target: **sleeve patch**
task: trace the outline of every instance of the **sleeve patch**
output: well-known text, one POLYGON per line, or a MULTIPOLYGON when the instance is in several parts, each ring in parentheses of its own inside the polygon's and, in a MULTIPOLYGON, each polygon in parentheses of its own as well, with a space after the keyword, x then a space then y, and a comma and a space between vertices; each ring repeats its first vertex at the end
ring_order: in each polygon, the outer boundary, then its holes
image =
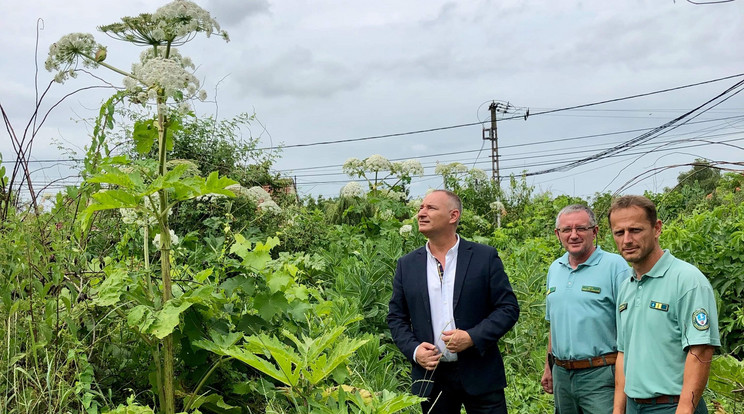
POLYGON ((627 309, 628 305, 628 304, 626 301, 618 306, 618 311, 621 312, 622 312, 627 309))
POLYGON ((651 301, 650 304, 650 308, 666 312, 668 312, 669 308, 669 304, 662 303, 655 301, 651 301))
POLYGON ((692 316, 693 322, 694 327, 699 330, 703 331, 704 330, 708 330, 710 326, 709 319, 706 310, 701 308, 694 311, 692 316))
POLYGON ((598 294, 601 292, 601 288, 599 287, 591 286, 587 286, 585 285, 584 287, 583 285, 581 290, 584 292, 589 292, 598 294))

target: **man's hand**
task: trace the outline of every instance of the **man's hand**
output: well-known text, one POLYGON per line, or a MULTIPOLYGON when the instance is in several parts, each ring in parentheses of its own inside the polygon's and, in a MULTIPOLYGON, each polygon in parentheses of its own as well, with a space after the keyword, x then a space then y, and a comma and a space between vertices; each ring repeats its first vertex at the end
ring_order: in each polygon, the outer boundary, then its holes
POLYGON ((417 347, 416 352, 415 358, 418 363, 424 368, 431 371, 435 369, 441 357, 441 354, 437 348, 432 344, 424 342, 417 347))
POLYGON ((546 364, 543 375, 541 379, 541 384, 545 392, 549 394, 553 394, 553 380, 552 373, 548 365, 546 364))
POLYGON ((446 346, 447 350, 453 353, 460 352, 474 345, 473 341, 467 331, 457 329, 455 330, 450 330, 442 332, 442 339, 446 346))

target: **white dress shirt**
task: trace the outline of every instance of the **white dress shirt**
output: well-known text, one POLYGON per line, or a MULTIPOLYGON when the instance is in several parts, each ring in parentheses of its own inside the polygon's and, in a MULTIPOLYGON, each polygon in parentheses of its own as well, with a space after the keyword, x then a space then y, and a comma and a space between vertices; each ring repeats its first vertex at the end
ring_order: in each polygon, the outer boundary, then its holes
MULTIPOLYGON (((441 361, 457 361, 457 354, 449 352, 441 338, 442 332, 456 329, 453 310, 454 287, 459 244, 460 239, 458 234, 456 244, 446 253, 441 280, 437 263, 438 261, 431 252, 428 241, 426 245, 427 259, 426 273, 431 315, 432 327, 435 339, 434 344, 442 354, 441 361)), ((418 347, 414 351, 414 361, 416 352, 418 347)))

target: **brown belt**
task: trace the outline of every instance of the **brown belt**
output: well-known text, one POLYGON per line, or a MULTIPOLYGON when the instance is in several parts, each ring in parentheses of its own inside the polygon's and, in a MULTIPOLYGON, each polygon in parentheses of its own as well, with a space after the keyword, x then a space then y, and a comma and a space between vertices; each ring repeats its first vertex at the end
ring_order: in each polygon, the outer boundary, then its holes
POLYGON ((632 398, 632 400, 639 404, 661 404, 678 403, 680 400, 680 396, 676 395, 675 396, 669 395, 663 395, 658 397, 650 398, 632 398))
POLYGON ((614 365, 617 357, 617 353, 612 353, 588 359, 576 360, 565 360, 555 359, 555 364, 567 370, 582 369, 595 368, 610 365, 614 365))

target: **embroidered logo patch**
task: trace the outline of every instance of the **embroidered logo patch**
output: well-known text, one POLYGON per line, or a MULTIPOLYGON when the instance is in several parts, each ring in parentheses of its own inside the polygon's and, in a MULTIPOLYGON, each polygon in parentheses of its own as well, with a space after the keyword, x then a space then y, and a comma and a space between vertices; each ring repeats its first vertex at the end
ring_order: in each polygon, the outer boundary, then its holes
POLYGON ((694 311, 692 316, 693 322, 694 327, 699 330, 708 330, 710 325, 709 324, 709 319, 706 310, 701 308, 694 311))
POLYGON ((618 311, 621 312, 627 309, 629 303, 625 302, 621 304, 620 304, 618 308, 618 311))
POLYGON ((669 305, 667 304, 654 301, 651 301, 650 306, 650 308, 663 311, 666 312, 669 310, 669 305))
POLYGON ((581 290, 585 292, 589 292, 598 294, 601 292, 601 288, 593 286, 582 286, 582 288, 581 290))
POLYGON ((546 295, 548 295, 554 292, 555 292, 556 288, 557 287, 550 287, 547 292, 546 295))

